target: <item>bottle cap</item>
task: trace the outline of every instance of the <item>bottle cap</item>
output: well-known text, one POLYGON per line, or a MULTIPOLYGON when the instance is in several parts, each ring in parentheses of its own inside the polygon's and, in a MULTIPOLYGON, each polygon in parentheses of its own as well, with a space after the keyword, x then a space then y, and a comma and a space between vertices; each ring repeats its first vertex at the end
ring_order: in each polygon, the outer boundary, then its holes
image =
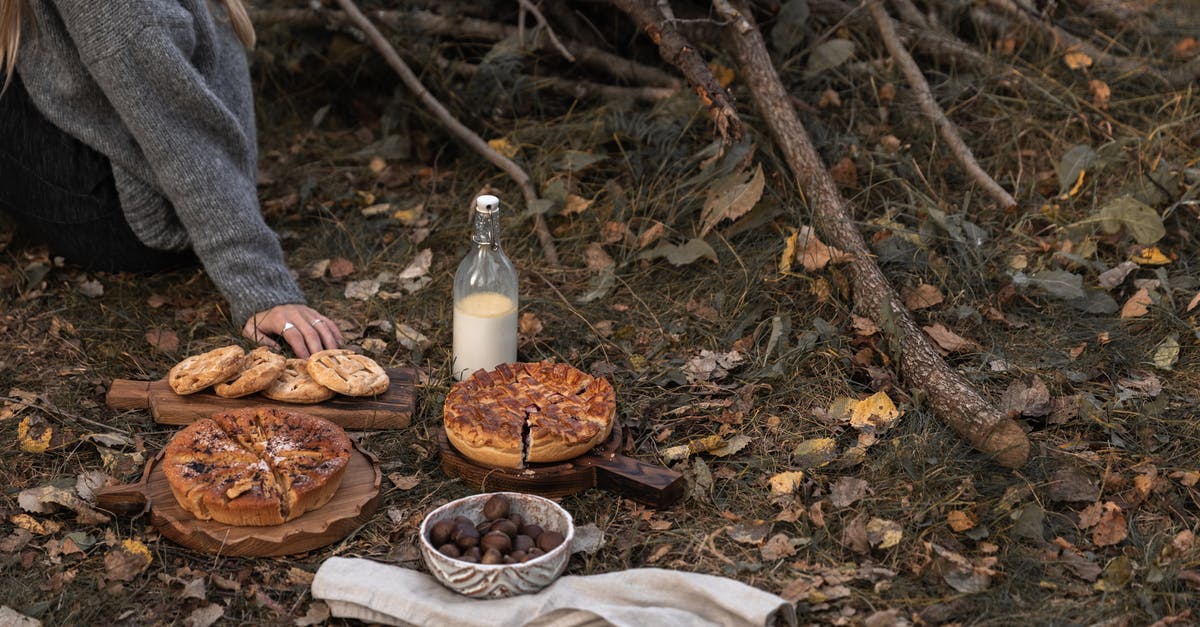
POLYGON ((493 213, 499 210, 500 199, 493 195, 479 195, 475 201, 475 211, 482 213, 493 213))

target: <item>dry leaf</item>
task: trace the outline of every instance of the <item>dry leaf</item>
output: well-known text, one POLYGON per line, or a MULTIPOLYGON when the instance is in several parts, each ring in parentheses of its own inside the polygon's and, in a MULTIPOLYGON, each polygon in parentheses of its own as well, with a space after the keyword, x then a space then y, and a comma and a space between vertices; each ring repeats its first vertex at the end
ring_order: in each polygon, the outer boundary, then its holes
POLYGON ((733 69, 716 62, 710 62, 708 66, 711 73, 721 87, 726 88, 731 84, 735 77, 735 73, 733 69))
POLYGON ((345 298, 365 301, 380 292, 381 283, 377 280, 369 279, 360 281, 351 281, 347 283, 344 292, 345 298))
POLYGON ((728 527, 726 531, 727 535, 736 542, 743 544, 759 545, 765 540, 771 529, 772 523, 768 521, 760 519, 749 521, 744 521, 728 527))
POLYGON ((1148 265, 1152 266, 1169 264, 1172 260, 1161 252, 1158 247, 1153 246, 1144 249, 1139 253, 1131 256, 1130 260, 1140 265, 1148 265))
POLYGON ((487 143, 493 150, 510 159, 514 158, 519 153, 519 147, 515 145, 506 138, 501 137, 489 140, 487 143))
POLYGON ((409 490, 414 488, 421 483, 419 475, 401 475, 398 473, 389 473, 388 478, 399 490, 409 490))
MULTIPOLYGON (((830 263, 839 264, 850 260, 853 256, 836 248, 828 246, 821 241, 810 226, 802 226, 795 236, 795 257, 808 272, 817 272, 823 269, 830 263)), ((788 264, 789 270, 791 264, 790 259, 788 264)))
POLYGON ((1153 304, 1147 288, 1141 288, 1125 302, 1121 309, 1120 314, 1120 318, 1131 318, 1143 316, 1149 312, 1149 307, 1153 304))
POLYGON ((716 182, 710 190, 702 210, 699 237, 705 237, 720 221, 735 220, 750 211, 760 199, 763 193, 765 181, 761 164, 758 165, 753 173, 747 181, 743 172, 738 172, 731 174, 716 182))
POLYGON ((355 270, 354 264, 349 260, 342 257, 338 257, 330 261, 328 269, 330 277, 336 280, 340 280, 352 274, 355 270))
POLYGON ((679 461, 687 458, 696 453, 707 452, 724 445, 724 439, 719 435, 711 435, 705 437, 692 440, 685 444, 669 447, 663 450, 661 454, 664 461, 669 462, 679 461))
POLYGON ((831 503, 834 507, 841 508, 847 507, 865 497, 868 485, 867 481, 855 477, 843 476, 830 487, 830 497, 831 503))
POLYGON ((894 521, 878 518, 872 518, 867 524, 866 528, 868 541, 873 547, 880 549, 887 549, 897 545, 903 537, 903 531, 900 525, 894 521))
POLYGON ((1054 408, 1050 393, 1041 377, 1034 376, 1027 381, 1020 379, 1014 380, 1003 393, 999 404, 1001 412, 1010 417, 1024 416, 1037 417, 1048 415, 1054 408))
POLYGON ((1111 89, 1104 81, 1093 79, 1089 81, 1089 88, 1092 94, 1093 100, 1093 105, 1097 108, 1103 110, 1109 107, 1111 96, 1111 89))
POLYGON ((540 319, 535 313, 529 312, 524 312, 519 316, 518 329, 520 335, 531 338, 535 337, 543 331, 544 326, 540 319))
POLYGON ((769 478, 769 483, 772 494, 785 495, 796 493, 802 486, 804 476, 804 472, 800 471, 789 471, 776 474, 769 478))
POLYGON ((210 627, 224 616, 224 606, 214 603, 210 603, 198 607, 192 611, 184 621, 184 627, 210 627))
POLYGON ((935 286, 921 282, 915 289, 906 289, 902 290, 902 296, 906 307, 910 310, 916 310, 936 306, 944 301, 944 297, 940 289, 935 286))
POLYGON ((735 350, 723 353, 701 349, 699 356, 691 358, 683 367, 683 371, 689 382, 710 381, 720 380, 729 374, 729 371, 735 369, 744 362, 744 358, 739 351, 735 350))
POLYGON ((840 94, 835 90, 831 89, 827 89, 822 92, 818 102, 818 107, 823 108, 837 108, 841 106, 840 94))
POLYGON ((327 259, 322 259, 312 263, 308 268, 306 273, 310 278, 317 279, 323 278, 331 264, 331 260, 327 259))
POLYGON ((956 532, 962 532, 974 528, 978 523, 977 517, 973 512, 964 510, 951 510, 947 516, 947 522, 951 529, 956 532))
POLYGON ((153 560, 151 552, 141 541, 127 538, 105 555, 104 561, 106 578, 111 581, 131 581, 148 568, 153 560))
POLYGON ((764 543, 760 549, 760 552, 764 560, 772 561, 792 556, 797 552, 793 542, 786 534, 780 533, 773 536, 764 543))
POLYGON ((586 267, 593 272, 599 272, 615 266, 614 260, 605 250, 602 244, 598 242, 592 242, 587 247, 584 254, 586 267))
POLYGON ((837 453, 835 440, 831 438, 816 438, 807 440, 797 445, 793 452, 794 464, 802 468, 818 468, 826 465, 836 458, 837 453))
POLYGON ((925 332, 934 342, 938 348, 946 353, 951 353, 968 350, 977 346, 975 342, 962 337, 950 330, 940 323, 936 323, 922 328, 925 332))
POLYGON ((320 601, 315 601, 310 604, 309 608, 304 616, 294 620, 294 627, 311 627, 326 623, 329 619, 331 614, 329 606, 325 603, 320 601))
POLYGON ((853 161, 850 157, 844 157, 835 164, 829 168, 829 172, 836 183, 845 187, 854 187, 857 183, 857 168, 853 161))
POLYGON ((584 212, 593 204, 594 200, 586 199, 574 194, 568 194, 565 201, 565 205, 560 214, 565 216, 584 212))
POLYGON ((879 328, 871 319, 861 316, 853 315, 851 325, 854 330, 856 335, 867 337, 874 335, 880 332, 879 328))
POLYGON ((151 329, 146 332, 145 337, 150 346, 162 353, 175 353, 179 348, 179 340, 178 336, 174 331, 167 329, 151 329))
POLYGON ((891 427, 902 414, 896 407, 886 392, 881 391, 855 403, 850 413, 850 426, 860 430, 870 430, 876 432, 881 432, 891 427))
POLYGON ((38 415, 29 414, 24 416, 18 424, 17 432, 20 449, 30 453, 43 453, 49 450, 59 448, 75 440, 74 433, 50 423, 38 415))
POLYGON ((1098 547, 1110 546, 1120 542, 1125 539, 1128 533, 1125 516, 1120 507, 1111 501, 1104 503, 1102 512, 1093 530, 1092 541, 1098 547))
POLYGON ((390 211, 392 206, 391 203, 380 203, 371 205, 360 210, 361 214, 365 217, 372 217, 386 214, 390 211))
POLYGON ((1080 70, 1086 68, 1091 67, 1093 63, 1093 59, 1085 53, 1077 50, 1073 50, 1066 53, 1063 59, 1069 69, 1076 70, 1080 70))
POLYGON ((51 535, 56 533, 61 530, 62 526, 61 524, 51 520, 41 521, 27 514, 15 514, 9 517, 9 522, 35 535, 51 535))
POLYGON ((660 239, 665 229, 665 225, 661 222, 655 220, 652 225, 645 229, 637 238, 637 247, 639 250, 645 248, 659 239, 660 239))

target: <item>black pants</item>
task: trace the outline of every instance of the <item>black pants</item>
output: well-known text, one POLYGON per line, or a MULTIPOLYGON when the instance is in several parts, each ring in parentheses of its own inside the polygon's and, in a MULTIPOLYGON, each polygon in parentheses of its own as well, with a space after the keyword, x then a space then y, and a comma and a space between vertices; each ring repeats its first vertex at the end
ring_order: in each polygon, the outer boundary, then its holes
POLYGON ((68 262, 91 270, 146 272, 196 263, 194 254, 155 250, 141 243, 130 228, 122 212, 109 159, 57 128, 37 111, 18 77, 14 77, 7 90, 0 97, 0 210, 15 220, 23 234, 48 245, 52 254, 61 256, 68 262))

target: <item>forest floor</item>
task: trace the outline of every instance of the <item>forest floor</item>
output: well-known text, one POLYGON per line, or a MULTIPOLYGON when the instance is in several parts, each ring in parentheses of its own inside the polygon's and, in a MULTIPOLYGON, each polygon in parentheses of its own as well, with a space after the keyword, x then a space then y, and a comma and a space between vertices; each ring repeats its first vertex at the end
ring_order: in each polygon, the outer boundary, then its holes
MULTIPOLYGON (((218 292, 199 268, 144 276, 82 272, 4 230, 0 260, 0 604, 49 625, 142 624, 343 624, 309 593, 312 575, 329 556, 362 557, 422 570, 414 535, 425 512, 477 489, 441 471, 436 437, 447 390, 452 278, 469 245, 468 208, 476 193, 497 192, 505 205, 503 244, 520 272, 521 360, 556 360, 608 378, 616 390, 627 455, 682 472, 689 486, 682 502, 659 510, 598 488, 560 499, 578 522, 603 532, 601 545, 572 557, 567 573, 580 575, 651 566, 726 576, 787 598, 804 624, 1188 624, 1200 592, 1200 421, 1200 326, 1200 93, 1088 66, 1019 38, 979 36, 996 47, 987 53, 1038 80, 1030 85, 919 57, 937 96, 986 169, 1018 197, 1016 210, 998 210, 970 183, 922 116, 905 83, 872 35, 814 22, 817 34, 854 41, 854 56, 816 74, 803 71, 808 42, 779 63, 783 78, 885 272, 952 366, 1026 428, 1035 448, 1028 464, 1012 471, 990 462, 937 420, 899 377, 882 333, 855 310, 845 265, 802 233, 812 216, 734 72, 730 86, 751 133, 749 143, 718 152, 707 120, 689 89, 656 104, 567 100, 540 92, 497 92, 423 71, 422 78, 473 128, 526 166, 545 199, 560 264, 547 264, 516 185, 442 133, 369 48, 338 32, 265 28, 253 65, 258 94, 262 205, 311 304, 337 320, 350 343, 388 366, 416 366, 423 373, 410 428, 356 433, 358 443, 379 458, 384 476, 380 509, 365 525, 325 548, 280 558, 240 558, 193 552, 159 535, 146 516, 96 519, 82 506, 52 507, 29 491, 51 486, 87 496, 98 482, 132 482, 175 430, 142 412, 106 408, 105 393, 113 378, 158 380, 182 357, 242 339, 218 292), (896 406, 872 436, 850 417, 867 398, 896 406), (701 236, 705 204, 729 215, 701 236), (709 193, 738 184, 747 207, 709 193), (747 191, 761 165, 763 192, 747 191)), ((1174 64, 1197 54, 1198 17, 1182 1, 1158 3, 1148 22, 1163 28, 1139 53, 1174 64)))

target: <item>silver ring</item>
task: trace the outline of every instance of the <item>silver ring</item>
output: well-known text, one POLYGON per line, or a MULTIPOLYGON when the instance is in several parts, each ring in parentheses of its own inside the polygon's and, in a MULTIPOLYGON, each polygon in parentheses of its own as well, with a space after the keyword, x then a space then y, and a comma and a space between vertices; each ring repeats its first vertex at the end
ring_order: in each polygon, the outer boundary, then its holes
POLYGON ((296 327, 290 322, 285 322, 285 323, 282 328, 281 333, 296 327))
POLYGON ((312 326, 316 326, 322 324, 324 324, 325 321, 321 319, 316 319, 310 322, 311 327, 312 326))

